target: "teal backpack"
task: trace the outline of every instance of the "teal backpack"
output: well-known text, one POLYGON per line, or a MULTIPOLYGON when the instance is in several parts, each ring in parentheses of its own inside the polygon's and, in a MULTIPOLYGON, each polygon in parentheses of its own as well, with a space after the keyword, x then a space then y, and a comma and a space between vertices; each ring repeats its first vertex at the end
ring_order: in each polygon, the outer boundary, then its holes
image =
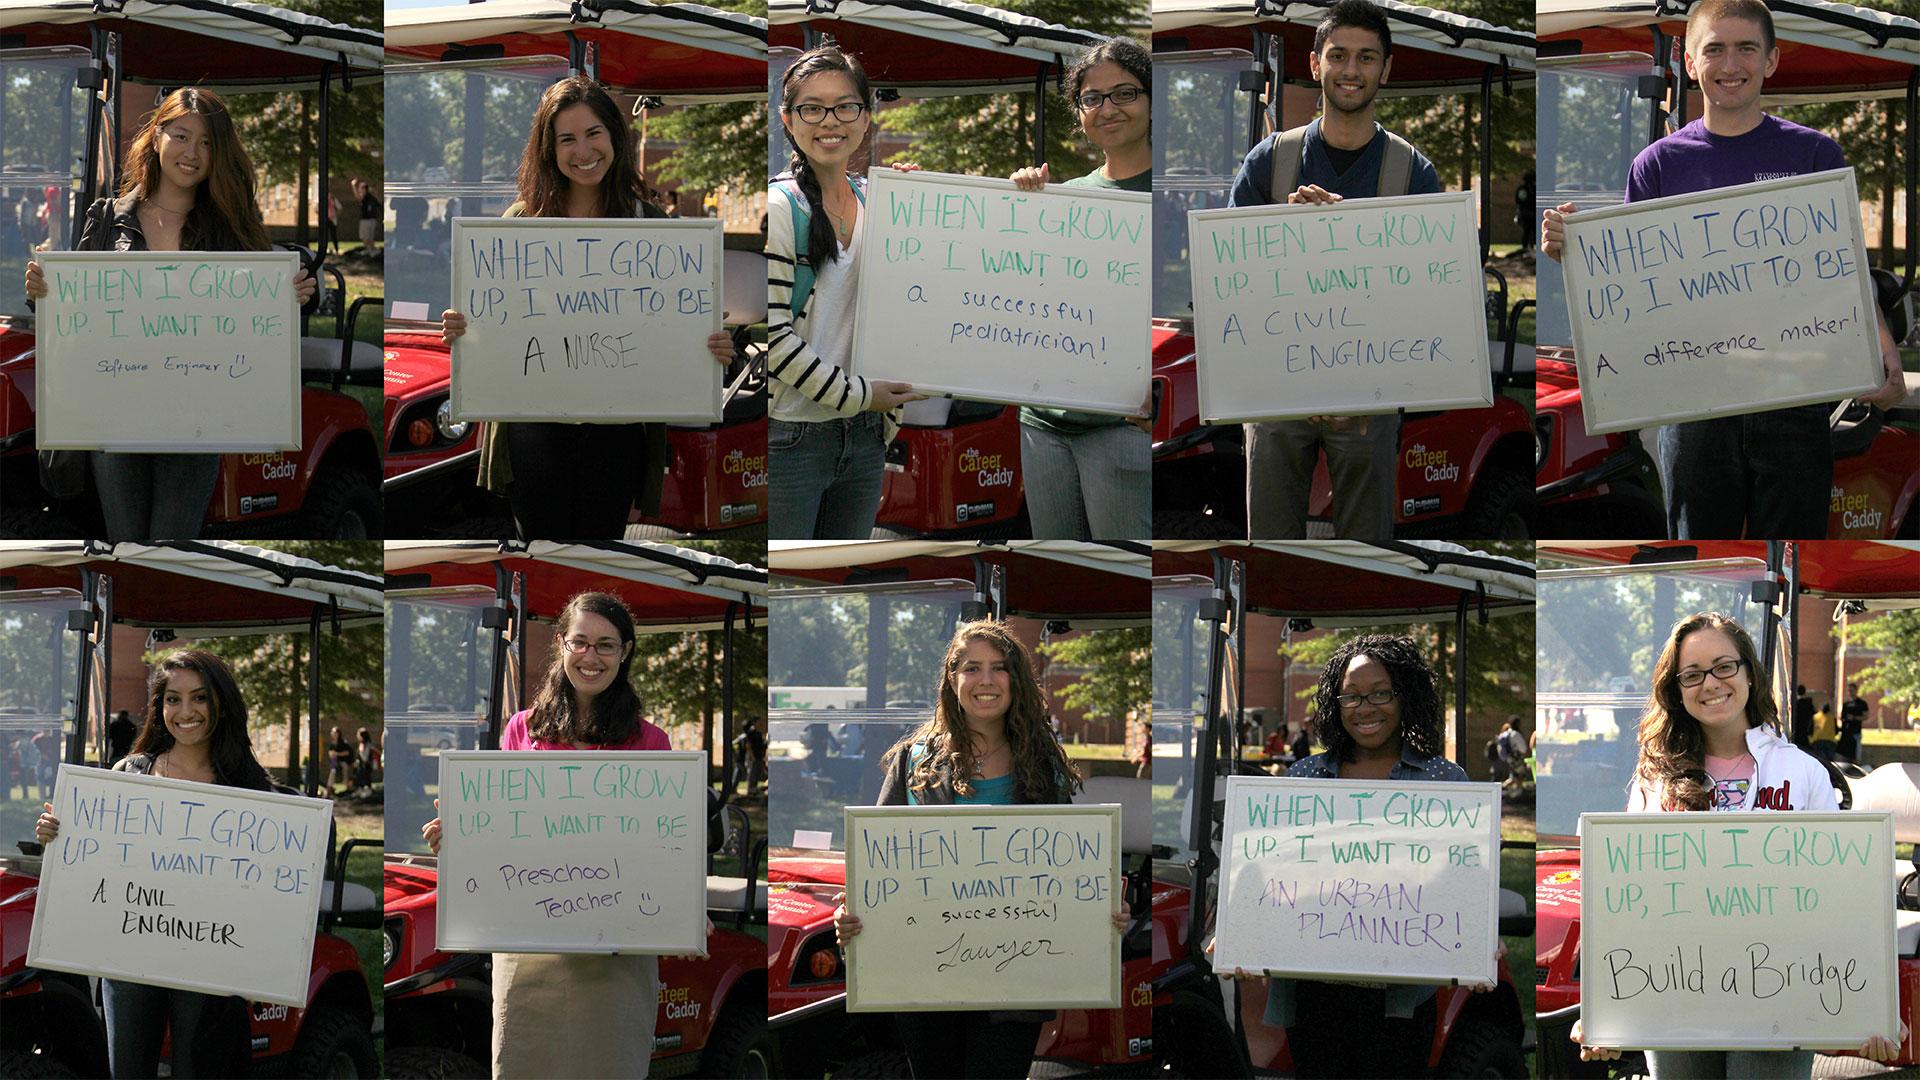
MULTIPOLYGON (((795 244, 794 279, 790 309, 795 323, 804 315, 805 305, 815 281, 816 274, 808 254, 807 239, 810 227, 810 213, 807 197, 790 173, 774 178, 774 185, 786 194, 792 214, 795 244)), ((852 183, 852 188, 863 207, 865 200, 864 184, 852 183)))

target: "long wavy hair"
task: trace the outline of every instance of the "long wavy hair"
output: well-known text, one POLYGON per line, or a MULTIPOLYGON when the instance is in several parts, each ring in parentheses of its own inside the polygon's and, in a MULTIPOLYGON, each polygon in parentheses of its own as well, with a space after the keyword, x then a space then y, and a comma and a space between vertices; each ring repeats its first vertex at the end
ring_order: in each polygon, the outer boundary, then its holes
MULTIPOLYGON (((871 143, 874 127, 871 121, 874 95, 864 69, 858 60, 834 46, 821 46, 805 53, 787 69, 782 79, 781 98, 786 116, 792 116, 792 102, 796 86, 806 79, 823 73, 838 72, 849 78, 867 111, 868 127, 861 149, 871 143)), ((812 266, 819 267, 838 259, 838 242, 824 204, 821 180, 793 137, 789 120, 782 118, 782 129, 792 149, 790 170, 808 202, 809 226, 805 254, 812 266)))
POLYGON ((209 694, 210 757, 217 784, 257 790, 272 790, 270 778, 253 754, 248 734, 247 709, 232 672, 218 656, 198 649, 182 649, 167 654, 153 669, 148 682, 148 699, 143 725, 130 752, 156 758, 175 746, 175 739, 164 723, 164 700, 169 678, 175 672, 191 671, 199 675, 209 694))
POLYGON ((964 623, 955 633, 944 659, 938 701, 933 718, 906 735, 887 752, 882 767, 891 771, 900 754, 908 753, 914 743, 925 743, 927 750, 910 774, 909 787, 921 799, 944 779, 950 778, 956 794, 971 797, 977 764, 976 748, 955 688, 958 668, 970 643, 983 640, 1003 655, 1009 669, 1011 700, 1003 721, 1012 757, 1016 796, 1021 803, 1048 803, 1070 795, 1081 787, 1078 773, 1055 738, 1046 719, 1044 703, 1027 650, 1007 623, 995 619, 964 623))
POLYGON ((1733 641, 1749 684, 1746 715, 1748 729, 1765 725, 1779 731, 1780 723, 1777 703, 1761 679, 1762 667, 1749 632, 1732 619, 1718 612, 1700 612, 1676 622, 1656 662, 1651 691, 1639 724, 1639 755, 1635 776, 1646 789, 1661 793, 1664 808, 1675 810, 1710 810, 1712 779, 1704 772, 1705 738, 1700 723, 1686 710, 1683 691, 1677 680, 1681 645, 1690 634, 1707 628, 1722 631, 1733 641))
POLYGON ((528 723, 529 736, 535 740, 569 746, 576 741, 592 745, 616 745, 630 741, 641 720, 643 705, 629 678, 636 636, 633 616, 620 598, 604 592, 585 592, 573 596, 562 610, 556 624, 554 653, 531 707, 528 723), (614 626, 624 648, 611 684, 593 699, 588 716, 580 717, 565 666, 567 655, 564 644, 579 616, 588 613, 602 617, 614 626))
POLYGON ((640 171, 626 117, 607 89, 586 76, 576 74, 548 86, 537 105, 517 175, 519 205, 524 216, 549 217, 566 216, 570 183, 557 166, 556 121, 559 113, 576 104, 586 104, 608 132, 614 157, 600 185, 601 204, 597 216, 612 218, 642 217, 642 206, 655 197, 640 171))
POLYGON ((1444 752, 1443 713, 1434 675, 1419 648, 1409 637, 1372 634, 1353 637, 1339 646, 1324 666, 1313 700, 1318 732, 1327 750, 1341 763, 1354 761, 1357 747, 1345 726, 1338 699, 1349 664, 1358 656, 1367 656, 1387 668, 1391 684, 1399 697, 1399 731, 1402 742, 1422 758, 1440 757, 1444 752))
POLYGON ((253 166, 238 136, 225 102, 210 89, 183 86, 164 97, 130 145, 119 194, 145 199, 158 189, 160 178, 159 141, 164 128, 188 113, 199 115, 207 126, 211 147, 202 180, 196 185, 194 205, 182 227, 182 246, 192 250, 226 250, 265 251, 271 247, 256 196, 253 166))

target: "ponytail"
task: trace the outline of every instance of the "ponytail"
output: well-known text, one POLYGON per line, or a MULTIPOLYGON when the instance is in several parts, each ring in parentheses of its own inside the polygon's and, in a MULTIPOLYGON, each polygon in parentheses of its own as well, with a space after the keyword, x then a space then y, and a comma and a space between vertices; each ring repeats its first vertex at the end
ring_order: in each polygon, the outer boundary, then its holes
MULTIPOLYGON (((809 225, 805 246, 806 257, 815 269, 838 260, 839 245, 824 201, 822 181, 788 130, 787 139, 792 148, 791 171, 808 203, 809 225)), ((827 72, 840 72, 851 80, 870 116, 874 101, 871 87, 863 68, 856 59, 831 44, 808 51, 788 67, 782 78, 781 101, 791 101, 796 84, 812 76, 827 72)), ((873 137, 870 125, 867 138, 873 137)), ((845 177, 838 177, 837 182, 845 182, 845 177)))
POLYGON ((839 246, 830 217, 825 207, 822 186, 808 159, 796 147, 792 154, 791 170, 808 204, 809 222, 808 235, 805 240, 806 252, 810 265, 817 268, 837 260, 839 246))

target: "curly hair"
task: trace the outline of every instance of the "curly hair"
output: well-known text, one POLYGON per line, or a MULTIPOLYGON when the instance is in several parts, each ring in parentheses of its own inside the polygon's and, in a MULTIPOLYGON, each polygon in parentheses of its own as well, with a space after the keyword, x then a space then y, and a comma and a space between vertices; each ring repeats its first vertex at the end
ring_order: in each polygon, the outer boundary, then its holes
MULTIPOLYGON (((1138 80, 1143 90, 1152 92, 1152 61, 1150 52, 1133 39, 1115 36, 1083 55, 1071 64, 1065 75, 1069 101, 1077 103, 1091 69, 1102 63, 1113 63, 1138 80)), ((1150 107, 1151 96, 1147 99, 1150 107)))
POLYGON ((1437 757, 1444 753, 1443 714, 1434 674, 1415 642, 1404 636, 1371 634, 1355 637, 1341 644, 1327 661, 1314 694, 1313 702, 1319 733, 1328 752, 1342 763, 1353 762, 1357 746, 1345 728, 1338 700, 1348 667, 1356 657, 1366 656, 1385 666, 1393 688, 1399 696, 1399 736, 1420 757, 1437 757))
POLYGON ((984 640, 1007 661, 1012 699, 1003 720, 1011 753, 1017 798, 1020 803, 1048 803, 1070 795, 1081 787, 1079 775, 1047 725, 1044 704, 1027 650, 1007 623, 993 619, 964 623, 956 631, 944 659, 938 701, 933 718, 912 731, 888 750, 882 766, 888 770, 917 742, 929 750, 913 768, 908 787, 921 799, 944 778, 950 778, 958 796, 972 796, 977 762, 972 737, 956 691, 957 670, 970 643, 984 640))
POLYGON ((601 218, 630 218, 643 216, 642 204, 653 201, 655 195, 641 172, 627 118, 605 87, 587 77, 578 75, 559 80, 547 88, 537 105, 517 175, 517 199, 523 215, 535 217, 566 217, 570 182, 559 169, 556 124, 559 113, 575 105, 585 104, 608 135, 614 156, 599 187, 601 218))
POLYGON ((1748 729, 1765 725, 1777 731, 1780 725, 1777 703, 1758 677, 1762 669, 1753 641, 1747 631, 1730 617, 1717 612, 1699 612, 1676 622, 1655 665, 1652 688, 1639 724, 1639 754, 1635 777, 1648 790, 1660 792, 1664 808, 1674 810, 1710 810, 1712 780, 1704 771, 1705 737, 1699 722, 1687 711, 1682 690, 1677 680, 1682 642, 1693 633, 1707 628, 1722 631, 1732 640, 1744 666, 1749 684, 1746 715, 1748 729))
POLYGON ((217 784, 256 790, 272 790, 271 780, 252 752, 248 730, 247 709, 238 685, 227 665, 217 655, 197 649, 182 649, 168 653, 153 668, 148 681, 148 700, 144 723, 130 752, 156 758, 174 746, 175 740, 164 721, 165 697, 172 674, 188 670, 199 676, 208 695, 209 753, 217 784))
POLYGON ((644 705, 629 678, 636 638, 635 621, 623 601, 610 593, 584 592, 571 597, 556 621, 554 653, 530 709, 527 725, 529 736, 535 740, 569 746, 576 742, 594 745, 618 745, 631 741, 644 705), (577 715, 575 696, 565 669, 567 653, 563 644, 578 617, 590 613, 611 622, 622 643, 622 654, 617 669, 607 689, 594 697, 587 717, 577 715))

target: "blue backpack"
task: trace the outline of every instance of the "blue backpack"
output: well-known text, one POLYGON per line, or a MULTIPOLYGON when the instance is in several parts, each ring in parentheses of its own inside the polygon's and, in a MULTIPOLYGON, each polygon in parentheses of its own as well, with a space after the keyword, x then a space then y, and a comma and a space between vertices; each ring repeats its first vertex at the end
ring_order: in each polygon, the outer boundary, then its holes
MULTIPOLYGON (((791 209, 795 242, 794 280, 790 309, 795 322, 804 316, 805 305, 815 281, 816 274, 809 257, 807 239, 810 228, 810 211, 807 197, 791 174, 784 173, 774 179, 773 184, 786 194, 791 209)), ((864 206, 865 198, 864 185, 856 182, 851 185, 860 203, 864 206)))

